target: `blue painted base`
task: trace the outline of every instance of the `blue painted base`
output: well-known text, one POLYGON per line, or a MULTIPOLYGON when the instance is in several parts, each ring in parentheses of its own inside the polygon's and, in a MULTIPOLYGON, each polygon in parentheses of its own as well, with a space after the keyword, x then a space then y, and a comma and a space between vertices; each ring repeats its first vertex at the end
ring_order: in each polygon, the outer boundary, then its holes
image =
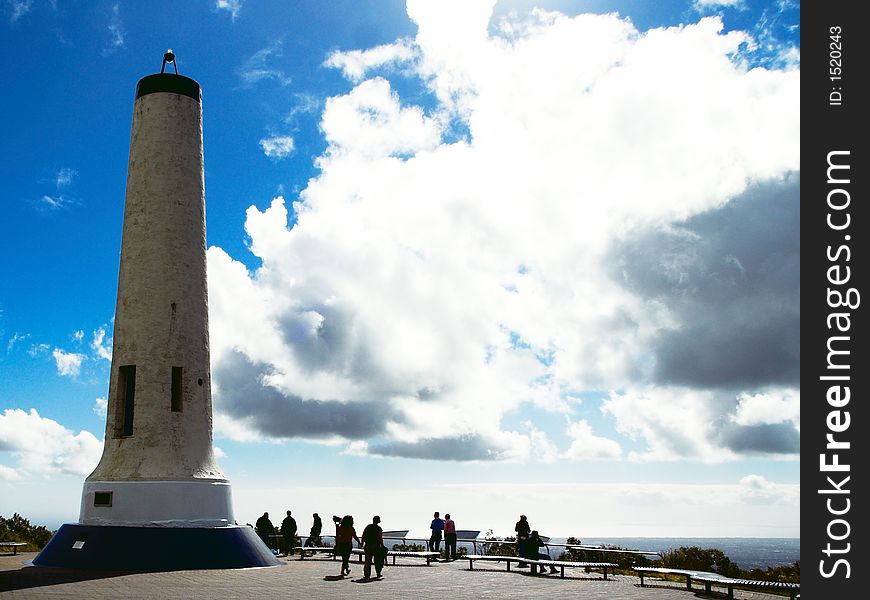
POLYGON ((97 526, 64 524, 54 535, 46 546, 32 561, 34 566, 67 568, 80 570, 140 572, 204 569, 222 569, 277 566, 281 564, 250 526, 238 526, 211 528, 181 528, 97 526))

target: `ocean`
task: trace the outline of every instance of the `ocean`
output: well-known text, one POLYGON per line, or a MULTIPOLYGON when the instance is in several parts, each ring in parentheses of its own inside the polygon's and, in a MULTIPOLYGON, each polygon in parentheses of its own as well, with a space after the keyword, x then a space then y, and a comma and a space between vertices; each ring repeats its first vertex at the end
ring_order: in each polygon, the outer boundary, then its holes
MULTIPOLYGON (((657 537, 629 538, 620 537, 606 538, 584 538, 581 543, 592 545, 617 546, 627 549, 662 552, 685 546, 695 546, 706 549, 719 549, 734 563, 744 570, 791 565, 800 559, 800 538, 752 538, 734 537, 712 538, 679 538, 657 537)), ((565 543, 566 538, 550 538, 552 543, 565 543)), ((556 554, 556 547, 551 554, 556 554)))

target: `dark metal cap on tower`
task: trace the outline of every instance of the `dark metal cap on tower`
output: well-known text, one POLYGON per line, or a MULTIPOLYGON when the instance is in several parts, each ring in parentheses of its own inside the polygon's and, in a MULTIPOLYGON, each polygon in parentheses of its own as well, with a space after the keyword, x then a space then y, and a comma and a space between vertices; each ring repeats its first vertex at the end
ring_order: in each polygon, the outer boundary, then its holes
POLYGON ((175 54, 169 48, 163 57, 163 62, 160 73, 146 76, 137 83, 136 94, 136 99, 148 94, 157 93, 174 93, 187 96, 201 102, 201 90, 199 84, 194 80, 178 74, 175 54), (164 72, 167 64, 172 64, 175 70, 174 74, 164 72))

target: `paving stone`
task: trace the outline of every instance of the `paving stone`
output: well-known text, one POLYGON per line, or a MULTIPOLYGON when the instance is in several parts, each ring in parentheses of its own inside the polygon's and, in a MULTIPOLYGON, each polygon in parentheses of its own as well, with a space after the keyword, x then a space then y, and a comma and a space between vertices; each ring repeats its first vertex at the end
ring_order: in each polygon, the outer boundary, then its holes
MULTIPOLYGON (((522 570, 509 572, 500 564, 476 565, 472 572, 467 561, 441 562, 426 566, 423 560, 398 558, 396 566, 388 564, 383 571, 384 579, 366 582, 362 580, 363 565, 352 560, 350 577, 339 577, 340 561, 326 558, 283 558, 280 567, 251 569, 188 571, 128 574, 88 573, 28 566, 23 563, 33 558, 35 553, 22 553, 16 556, 0 555, 0 599, 35 599, 104 600, 130 599, 167 600, 196 598, 243 599, 299 598, 421 600, 472 599, 514 600, 536 598, 551 600, 690 600, 696 598, 725 599, 725 594, 707 595, 700 590, 687 591, 683 583, 646 580, 650 585, 640 588, 638 576, 609 574, 606 581, 599 571, 587 572, 580 569, 566 569, 566 578, 562 579, 557 575, 533 576, 522 570)), ((780 600, 784 597, 765 593, 736 591, 735 598, 742 600, 780 600)))

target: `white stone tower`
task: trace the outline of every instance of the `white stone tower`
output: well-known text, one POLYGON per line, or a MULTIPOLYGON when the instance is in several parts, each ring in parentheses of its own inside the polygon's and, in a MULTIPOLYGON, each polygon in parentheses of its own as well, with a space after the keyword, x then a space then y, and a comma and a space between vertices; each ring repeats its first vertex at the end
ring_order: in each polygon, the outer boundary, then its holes
POLYGON ((128 570, 250 567, 275 565, 279 563, 249 526, 235 526, 230 487, 213 454, 207 295, 201 89, 197 81, 178 75, 174 55, 168 50, 160 73, 143 77, 137 84, 132 125, 104 451, 98 466, 84 483, 78 525, 64 525, 34 561, 35 565, 128 570), (175 67, 176 73, 163 73, 168 63, 175 67))

